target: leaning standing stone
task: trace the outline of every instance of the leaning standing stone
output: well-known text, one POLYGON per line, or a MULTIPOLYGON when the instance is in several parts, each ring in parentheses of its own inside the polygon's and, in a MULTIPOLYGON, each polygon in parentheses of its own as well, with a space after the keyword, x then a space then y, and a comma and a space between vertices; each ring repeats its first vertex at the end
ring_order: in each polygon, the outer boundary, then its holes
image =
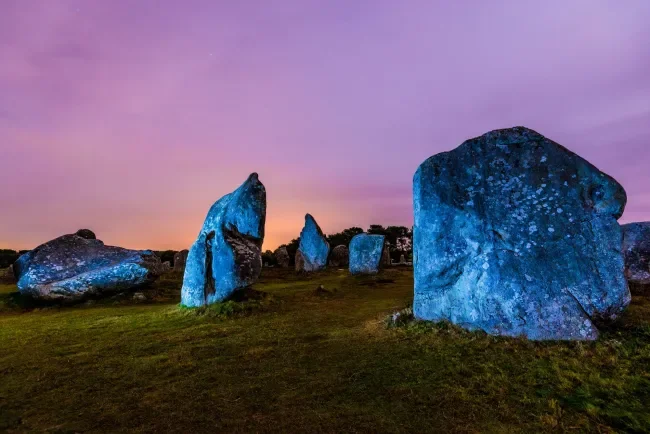
POLYGON ((308 213, 305 217, 305 224, 300 236, 300 242, 298 250, 296 254, 296 271, 303 272, 310 272, 317 271, 326 267, 329 253, 329 245, 322 231, 312 216, 308 213))
POLYGON ((518 127, 493 131, 465 142, 454 150, 435 155, 424 162, 415 173, 413 185, 415 222, 414 245, 415 288, 414 313, 417 318, 428 320, 447 320, 470 329, 481 329, 494 335, 526 336, 532 339, 595 339, 598 335, 597 322, 617 317, 630 302, 630 295, 623 272, 622 233, 617 220, 622 214, 626 203, 626 194, 621 185, 586 161, 560 145, 527 128, 518 127))
POLYGON ((625 256, 625 273, 629 283, 636 285, 650 285, 650 222, 644 222, 642 223, 631 223, 622 226, 624 235, 623 248, 625 256))
POLYGON ((266 191, 255 172, 237 190, 221 198, 211 207, 197 239, 190 249, 187 260, 181 293, 181 304, 190 307, 207 305, 224 300, 235 291, 251 285, 258 279, 262 266, 261 247, 263 242, 266 211, 266 191))
POLYGON ((353 274, 373 274, 378 272, 381 266, 385 266, 385 257, 384 252, 388 250, 385 241, 385 235, 369 234, 358 234, 353 237, 350 243, 350 250, 349 271, 353 274))

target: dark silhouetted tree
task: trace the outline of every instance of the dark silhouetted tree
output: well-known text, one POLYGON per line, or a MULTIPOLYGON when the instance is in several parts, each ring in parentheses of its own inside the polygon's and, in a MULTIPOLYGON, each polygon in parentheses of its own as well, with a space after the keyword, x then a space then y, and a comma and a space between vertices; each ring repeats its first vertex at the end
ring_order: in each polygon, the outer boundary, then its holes
POLYGON ((359 227, 352 227, 335 234, 329 235, 326 237, 331 249, 339 245, 344 245, 347 247, 354 236, 358 234, 363 233, 363 229, 359 227))

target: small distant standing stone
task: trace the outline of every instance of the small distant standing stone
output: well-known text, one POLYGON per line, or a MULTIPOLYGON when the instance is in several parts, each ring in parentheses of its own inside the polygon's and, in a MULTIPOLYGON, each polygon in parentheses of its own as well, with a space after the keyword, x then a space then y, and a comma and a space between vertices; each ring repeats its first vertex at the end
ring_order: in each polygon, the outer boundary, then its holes
POLYGON ((391 261, 389 248, 389 244, 385 242, 384 248, 382 252, 382 257, 381 262, 382 266, 389 266, 391 265, 391 261))
POLYGON ((650 285, 650 222, 644 222, 640 223, 631 223, 622 226, 624 236, 623 240, 623 250, 625 257, 625 274, 629 283, 637 285, 650 285))
POLYGON ((188 255, 189 251, 189 250, 185 249, 178 252, 174 255, 174 271, 177 272, 184 272, 188 255))
POLYGON ((275 250, 274 255, 275 258, 278 265, 278 267, 284 268, 288 268, 290 264, 290 257, 288 252, 286 246, 282 246, 275 250))
POLYGON ((344 245, 339 245, 334 248, 331 253, 329 265, 333 267, 347 267, 349 263, 349 253, 348 248, 344 245))

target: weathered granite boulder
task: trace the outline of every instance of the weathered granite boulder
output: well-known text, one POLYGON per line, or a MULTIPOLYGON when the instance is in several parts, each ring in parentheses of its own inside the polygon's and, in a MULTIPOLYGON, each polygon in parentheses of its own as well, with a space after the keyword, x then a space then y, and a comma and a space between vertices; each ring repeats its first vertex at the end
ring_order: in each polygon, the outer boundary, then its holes
POLYGON ((310 272, 317 271, 326 267, 329 253, 329 245, 322 231, 312 216, 308 213, 305 217, 305 224, 300 235, 300 241, 298 250, 296 254, 296 271, 303 272, 310 272))
POLYGON ((330 255, 329 264, 332 267, 344 267, 348 266, 349 262, 349 251, 347 246, 343 245, 339 245, 332 249, 332 251, 330 255))
POLYGON ((290 257, 286 247, 282 246, 275 250, 274 254, 278 267, 284 268, 288 268, 290 265, 290 257))
POLYGON ((77 301, 90 296, 99 297, 126 291, 154 281, 161 273, 161 264, 159 258, 150 250, 138 251, 105 245, 101 240, 72 234, 62 236, 43 244, 19 257, 13 267, 19 291, 24 295, 46 301, 77 301))
POLYGON ((189 251, 181 293, 181 304, 190 307, 196 307, 222 301, 231 295, 234 291, 250 286, 258 279, 262 266, 261 246, 263 241, 266 213, 266 190, 254 172, 238 189, 218 200, 210 209, 197 239, 189 251))
POLYGON ((174 261, 173 270, 176 272, 184 272, 186 265, 187 259, 189 252, 189 250, 185 249, 175 253, 174 257, 174 261))
POLYGON ((636 285, 650 285, 650 222, 644 222, 640 223, 631 223, 622 226, 624 235, 623 240, 623 250, 625 257, 625 274, 629 283, 636 285))
POLYGON ((515 336, 524 335, 532 339, 594 339, 598 336, 597 321, 615 319, 630 302, 630 293, 623 273, 622 232, 617 220, 623 214, 627 196, 621 185, 586 161, 560 145, 527 128, 516 128, 497 130, 467 141, 454 150, 435 155, 424 162, 414 175, 414 260, 415 274, 414 313, 417 318, 428 320, 448 320, 469 329, 481 329, 491 334, 515 336))
POLYGON ((381 267, 385 265, 385 261, 384 252, 387 250, 384 235, 370 234, 363 233, 354 236, 350 242, 349 253, 349 271, 353 274, 373 274, 378 272, 381 267))

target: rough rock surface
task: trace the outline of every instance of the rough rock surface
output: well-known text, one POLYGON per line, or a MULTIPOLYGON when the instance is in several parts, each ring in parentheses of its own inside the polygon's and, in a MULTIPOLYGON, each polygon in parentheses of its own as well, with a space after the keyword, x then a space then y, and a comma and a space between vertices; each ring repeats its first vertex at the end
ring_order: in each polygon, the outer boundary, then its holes
POLYGON ((305 261, 304 257, 300 251, 299 250, 296 252, 295 259, 295 268, 297 272, 301 272, 304 271, 305 261))
POLYGON ((185 249, 175 253, 174 258, 174 263, 173 268, 175 272, 184 272, 186 265, 187 259, 189 252, 189 250, 185 249))
POLYGON ((162 263, 161 266, 162 273, 166 273, 171 271, 172 270, 171 263, 168 261, 166 261, 162 263))
POLYGON ((637 285, 650 285, 650 222, 643 222, 641 223, 631 223, 622 226, 624 235, 623 242, 623 249, 625 256, 625 271, 626 277, 630 283, 637 285))
POLYGON ((385 265, 385 257, 384 252, 388 250, 385 244, 385 235, 365 234, 355 235, 351 240, 349 250, 349 271, 353 274, 373 274, 378 272, 381 267, 385 265))
POLYGON ((344 267, 348 266, 349 262, 349 251, 347 246, 343 245, 339 245, 332 249, 332 251, 330 255, 329 264, 332 267, 344 267))
POLYGON ((282 246, 275 250, 274 254, 278 267, 284 268, 288 268, 290 265, 290 257, 286 247, 282 246))
POLYGON ((312 272, 322 269, 326 267, 329 253, 329 245, 322 231, 312 216, 308 213, 305 217, 305 224, 300 235, 300 241, 298 250, 296 254, 296 271, 312 272), (301 258, 297 258, 300 254, 301 258))
POLYGON ((617 220, 622 215, 626 202, 625 190, 616 181, 562 146, 527 128, 497 130, 467 141, 454 150, 435 155, 424 162, 414 175, 414 258, 415 276, 414 313, 417 318, 428 320, 447 320, 470 329, 481 329, 492 334, 515 336, 524 335, 532 339, 595 339, 598 335, 597 322, 616 318, 631 300, 623 270, 622 232, 617 220))
POLYGON ((96 239, 96 236, 94 232, 88 229, 80 229, 74 234, 82 238, 87 239, 96 239))
POLYGON ((234 291, 250 286, 258 279, 262 266, 261 246, 263 241, 266 213, 266 190, 254 172, 238 189, 218 200, 210 209, 197 239, 190 249, 187 260, 181 293, 181 305, 195 307, 222 301, 231 295, 234 291))
POLYGON ((72 234, 62 236, 39 246, 18 258, 13 267, 19 289, 22 294, 46 301, 75 301, 91 296, 95 297, 116 294, 149 283, 158 278, 161 272, 161 264, 159 258, 151 251, 137 251, 105 245, 101 240, 72 234))

